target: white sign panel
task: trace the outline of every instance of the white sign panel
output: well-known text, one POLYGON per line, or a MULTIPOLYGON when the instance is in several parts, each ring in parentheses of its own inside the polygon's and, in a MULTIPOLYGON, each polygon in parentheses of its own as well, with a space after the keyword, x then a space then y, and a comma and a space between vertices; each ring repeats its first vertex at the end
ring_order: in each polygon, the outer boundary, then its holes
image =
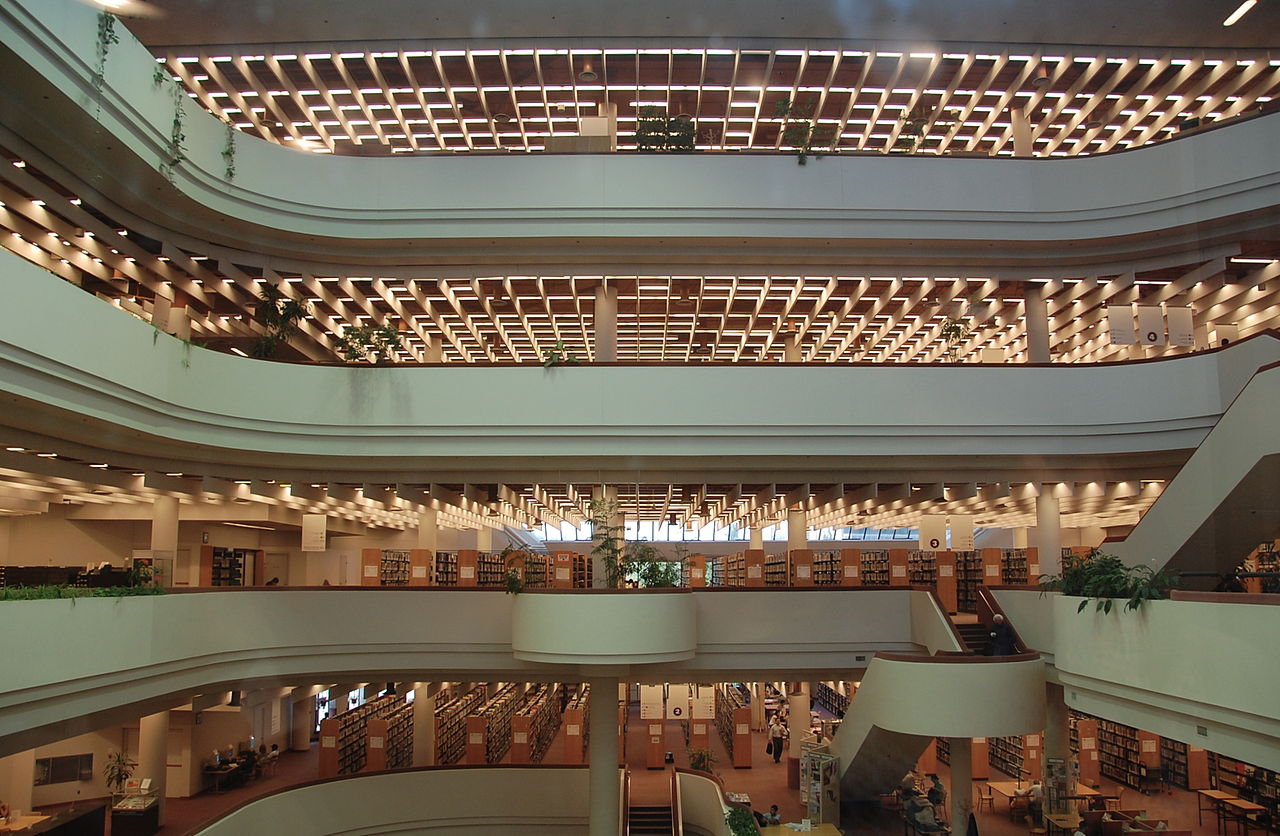
POLYGON ((1164 345, 1166 341, 1164 327, 1163 311, 1160 307, 1152 306, 1134 306, 1137 315, 1138 337, 1138 343, 1142 345, 1164 345))
POLYGON ((947 515, 922 515, 919 524, 919 549, 923 551, 933 551, 946 550, 947 546, 946 537, 947 515))
POLYGON ((714 700, 715 694, 713 686, 699 686, 692 705, 693 719, 711 720, 715 718, 715 709, 714 700))
POLYGON ((1136 341, 1136 336, 1131 305, 1108 305, 1107 310, 1107 317, 1110 342, 1114 345, 1133 345, 1136 341))
POLYGON ((327 551, 327 516, 322 514, 304 514, 302 518, 301 551, 327 551))
POLYGON ((1169 308, 1166 312, 1169 340, 1170 344, 1176 346, 1189 347, 1194 345, 1194 327, 1192 310, 1188 308, 1169 308))
POLYGON ((663 685, 640 685, 640 719, 664 719, 664 705, 663 685))
POLYGON ((949 521, 952 548, 959 551, 970 551, 974 549, 974 519, 972 515, 949 515, 949 521))
POLYGON ((669 719, 686 720, 690 715, 691 690, 688 684, 673 684, 668 686, 668 692, 665 716, 669 719))

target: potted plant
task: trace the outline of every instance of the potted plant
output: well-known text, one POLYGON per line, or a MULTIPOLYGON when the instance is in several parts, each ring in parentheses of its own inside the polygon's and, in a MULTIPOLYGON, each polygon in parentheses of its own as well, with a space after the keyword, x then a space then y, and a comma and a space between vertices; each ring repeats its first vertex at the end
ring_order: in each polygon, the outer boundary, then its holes
POLYGON ((949 360, 953 362, 958 361, 959 344, 968 337, 971 332, 965 321, 952 317, 946 317, 939 329, 939 335, 946 344, 946 353, 949 360))
POLYGON ((759 836, 759 829, 751 810, 743 806, 730 806, 724 818, 732 836, 759 836))
POLYGON ((1095 549, 1085 556, 1072 555, 1063 558, 1061 574, 1055 575, 1041 575, 1041 591, 1059 591, 1065 595, 1084 597, 1076 611, 1081 613, 1093 599, 1096 603, 1095 611, 1110 613, 1116 599, 1126 599, 1124 610, 1137 610, 1145 600, 1167 599, 1169 590, 1177 586, 1177 576, 1163 570, 1157 571, 1148 566, 1127 566, 1115 555, 1104 554, 1095 549))
POLYGON ((543 362, 544 367, 548 368, 559 365, 577 365, 579 362, 576 356, 571 350, 567 348, 563 340, 556 341, 553 345, 544 349, 543 353, 544 357, 543 362))
POLYGON ((710 774, 714 774, 714 767, 716 759, 713 751, 708 748, 700 747, 691 747, 688 752, 690 768, 710 774))
POLYGON ((103 778, 116 796, 122 794, 124 786, 133 773, 135 766, 123 751, 117 751, 109 754, 103 768, 103 778))
POLYGON ((357 325, 346 327, 338 341, 337 347, 347 361, 356 362, 363 360, 375 365, 393 356, 396 351, 405 348, 402 339, 398 331, 392 325, 357 325))
POLYGON ((267 332, 256 341, 251 350, 252 357, 267 358, 274 356, 279 347, 300 331, 297 324, 307 315, 307 302, 287 299, 279 288, 274 285, 266 284, 262 289, 255 307, 255 315, 265 328, 267 332))

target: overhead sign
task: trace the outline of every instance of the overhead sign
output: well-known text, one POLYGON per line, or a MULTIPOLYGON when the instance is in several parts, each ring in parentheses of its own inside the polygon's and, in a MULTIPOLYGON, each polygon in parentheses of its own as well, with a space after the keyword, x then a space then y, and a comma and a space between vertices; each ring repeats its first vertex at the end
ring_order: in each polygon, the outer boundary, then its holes
POLYGON ((1138 336, 1138 343, 1144 345, 1164 345, 1166 341, 1164 326, 1163 311, 1160 307, 1152 306, 1135 306, 1137 318, 1138 336))
POLYGON ((1133 345, 1136 341, 1136 336, 1133 317, 1132 307, 1128 305, 1108 305, 1107 310, 1107 318, 1110 341, 1112 345, 1133 345))
POLYGON ((662 685, 640 685, 640 716, 642 720, 659 720, 664 719, 664 690, 662 685))
POLYGON ((1181 307, 1177 308, 1168 308, 1166 312, 1169 340, 1170 344, 1176 346, 1189 347, 1194 345, 1194 329, 1192 309, 1181 307))
POLYGON ((302 521, 302 538, 301 551, 327 551, 327 517, 323 514, 304 514, 302 521))
POLYGON ((668 692, 665 715, 668 719, 687 720, 690 716, 691 688, 686 684, 670 684, 668 688, 668 692))
POLYGON ((947 519, 946 515, 925 515, 920 518, 919 529, 919 549, 923 551, 938 551, 947 549, 947 540, 946 535, 947 519))
POLYGON ((974 519, 972 515, 949 515, 949 521, 951 540, 951 547, 958 551, 970 551, 974 549, 974 519))

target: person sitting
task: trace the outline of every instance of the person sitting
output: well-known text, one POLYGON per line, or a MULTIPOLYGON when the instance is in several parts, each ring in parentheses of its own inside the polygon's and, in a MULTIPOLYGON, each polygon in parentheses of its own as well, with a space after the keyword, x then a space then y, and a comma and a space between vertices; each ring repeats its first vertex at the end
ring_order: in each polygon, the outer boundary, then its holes
POLYGON ((904 792, 903 808, 904 814, 907 820, 917 832, 926 833, 938 833, 945 832, 945 827, 937 821, 933 808, 927 798, 912 790, 904 792))
POLYGON ((1028 798, 1028 811, 1037 826, 1042 822, 1043 802, 1043 796, 1044 792, 1042 783, 1037 779, 1028 787, 1022 790, 1015 791, 1015 796, 1028 798))
POLYGON ((946 789, 937 774, 930 773, 926 776, 933 782, 927 791, 927 800, 933 805, 936 816, 940 819, 945 819, 946 789))
POLYGON ((781 819, 778 804, 772 804, 768 813, 763 816, 765 826, 766 825, 781 825, 781 819))

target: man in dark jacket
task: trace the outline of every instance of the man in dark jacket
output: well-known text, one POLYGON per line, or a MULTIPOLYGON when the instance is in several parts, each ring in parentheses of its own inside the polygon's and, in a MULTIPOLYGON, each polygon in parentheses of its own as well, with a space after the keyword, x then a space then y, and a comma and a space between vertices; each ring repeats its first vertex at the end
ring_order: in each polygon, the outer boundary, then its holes
POLYGON ((1012 628, 1005 620, 1002 614, 997 613, 993 617, 993 627, 990 633, 990 655, 997 656, 1013 655, 1015 651, 1015 636, 1012 628))

